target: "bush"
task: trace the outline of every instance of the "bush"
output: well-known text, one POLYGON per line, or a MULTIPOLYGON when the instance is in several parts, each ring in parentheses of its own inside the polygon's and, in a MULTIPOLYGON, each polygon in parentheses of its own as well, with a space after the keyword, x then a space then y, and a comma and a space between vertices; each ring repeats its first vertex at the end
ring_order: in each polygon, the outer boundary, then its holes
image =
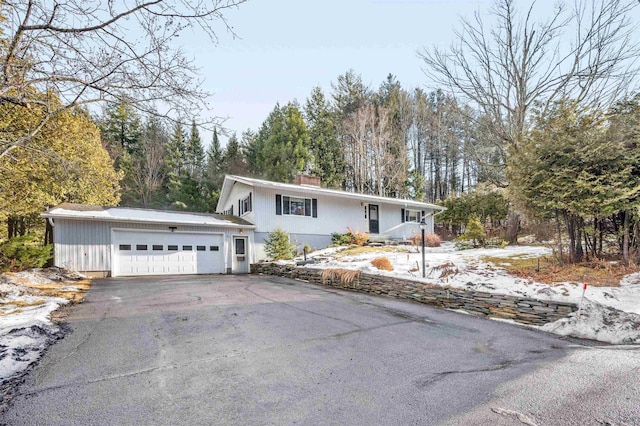
POLYGON ((294 255, 295 247, 290 241, 289 234, 285 231, 278 227, 273 231, 268 233, 268 237, 265 243, 265 251, 270 258, 274 260, 288 260, 292 259, 294 255))
MULTIPOLYGON (((438 235, 429 233, 425 233, 425 247, 439 247, 441 244, 441 240, 438 235)), ((421 247, 422 241, 421 233, 417 233, 410 237, 410 241, 417 247, 421 247)))
POLYGON ((364 246, 368 241, 368 237, 366 233, 356 231, 355 232, 348 228, 347 233, 343 234, 337 233, 332 233, 332 244, 337 246, 346 245, 353 245, 364 246))
POLYGON ((373 259, 370 263, 376 268, 381 270, 392 271, 393 267, 390 261, 387 257, 380 257, 373 259))
POLYGON ((28 234, 23 236, 13 238, 7 241, 0 243, 0 271, 20 271, 25 269, 42 267, 52 257, 53 245, 41 246, 39 236, 28 234))
POLYGON ((459 240, 468 241, 472 244, 474 248, 480 246, 484 247, 486 243, 486 233, 483 227, 479 217, 473 215, 469 217, 468 222, 463 235, 459 237, 459 240))

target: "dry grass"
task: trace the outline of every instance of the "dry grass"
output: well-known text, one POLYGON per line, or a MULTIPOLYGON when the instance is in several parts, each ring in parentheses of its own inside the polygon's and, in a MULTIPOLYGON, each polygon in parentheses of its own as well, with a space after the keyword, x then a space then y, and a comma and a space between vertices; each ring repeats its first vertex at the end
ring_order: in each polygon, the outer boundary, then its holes
POLYGON ((459 273, 459 269, 451 262, 448 262, 443 264, 433 267, 429 275, 431 276, 435 271, 440 271, 440 276, 437 278, 448 278, 448 277, 459 273))
POLYGON ((400 246, 373 247, 372 247, 353 247, 339 252, 336 255, 338 258, 346 256, 356 256, 362 254, 371 253, 386 252, 391 253, 404 252, 408 252, 407 248, 404 248, 400 246))
POLYGON ((78 303, 84 298, 84 294, 90 288, 90 280, 81 280, 70 283, 60 283, 38 284, 26 284, 26 286, 36 289, 48 296, 64 298, 68 300, 72 303, 78 303))
POLYGON ((594 260, 577 264, 566 264, 561 266, 556 258, 551 257, 529 258, 524 258, 516 256, 505 258, 491 257, 487 256, 482 259, 505 269, 509 274, 543 283, 550 284, 563 282, 578 283, 586 283, 592 286, 617 286, 624 275, 640 271, 640 267, 636 265, 626 266, 622 264, 599 260, 594 260))
MULTIPOLYGON (((435 234, 429 234, 425 234, 425 247, 439 247, 441 244, 441 240, 439 236, 435 234)), ((417 233, 413 235, 408 239, 413 243, 414 246, 418 247, 422 245, 422 240, 421 233, 417 233)))
POLYGON ((391 271, 394 269, 393 266, 390 261, 387 257, 378 257, 370 261, 372 265, 378 269, 382 270, 391 271))
POLYGON ((339 280, 343 284, 349 284, 359 277, 362 271, 358 270, 340 269, 324 269, 321 275, 324 282, 328 281, 339 280))

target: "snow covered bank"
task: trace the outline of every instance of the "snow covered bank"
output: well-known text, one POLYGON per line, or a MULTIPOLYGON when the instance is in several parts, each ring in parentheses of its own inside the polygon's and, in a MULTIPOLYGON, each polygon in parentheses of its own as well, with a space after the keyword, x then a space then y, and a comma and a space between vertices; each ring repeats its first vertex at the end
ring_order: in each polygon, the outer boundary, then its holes
POLYGON ((0 385, 22 372, 38 359, 47 347, 62 336, 60 328, 51 319, 51 313, 71 300, 77 301, 82 293, 88 286, 88 282, 81 275, 56 268, 47 268, 13 273, 0 274, 0 385))
MULTIPOLYGON (((425 248, 425 278, 422 278, 421 263, 421 254, 415 247, 399 247, 397 252, 381 251, 371 251, 351 256, 341 255, 341 248, 331 248, 312 253, 309 257, 317 259, 317 263, 307 267, 358 269, 368 273, 407 278, 431 284, 538 299, 579 304, 582 296, 583 288, 579 283, 557 283, 550 285, 512 276, 503 268, 483 259, 487 257, 510 259, 534 258, 550 254, 550 249, 538 246, 511 246, 500 248, 457 250, 453 244, 448 242, 437 248, 425 248), (394 271, 380 271, 370 263, 373 258, 387 256, 394 267, 394 271)), ((548 324, 542 329, 559 334, 593 339, 616 344, 640 343, 640 272, 625 276, 618 287, 588 287, 585 293, 585 300, 580 316, 575 313, 568 318, 548 324)))

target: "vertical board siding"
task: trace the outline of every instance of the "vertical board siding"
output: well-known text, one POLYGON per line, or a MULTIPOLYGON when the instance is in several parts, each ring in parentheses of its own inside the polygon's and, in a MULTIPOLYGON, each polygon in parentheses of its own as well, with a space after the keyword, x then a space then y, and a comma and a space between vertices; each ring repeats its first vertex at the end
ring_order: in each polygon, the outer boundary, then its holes
MULTIPOLYGON (((55 266, 83 272, 100 271, 111 271, 111 228, 126 229, 159 230, 168 231, 169 225, 117 222, 85 221, 81 220, 55 219, 54 224, 54 262, 55 266)), ((223 228, 217 227, 177 225, 177 232, 221 232, 225 234, 225 245, 231 244, 233 234, 239 234, 239 230, 235 228, 223 228)), ((243 233, 249 236, 249 241, 253 241, 253 231, 244 229, 243 233)), ((225 256, 225 263, 229 265, 231 260, 230 256, 225 256)))
MULTIPOLYGON (((234 215, 240 215, 240 209, 236 213, 235 209, 239 207, 238 202, 246 198, 250 195, 254 188, 241 182, 235 182, 235 183, 229 193, 229 195, 222 209, 223 210, 217 213, 222 213, 234 206, 234 215)), ((251 212, 241 216, 244 219, 254 224, 255 213, 254 215, 255 206, 255 202, 252 195, 251 209, 253 210, 251 212)))

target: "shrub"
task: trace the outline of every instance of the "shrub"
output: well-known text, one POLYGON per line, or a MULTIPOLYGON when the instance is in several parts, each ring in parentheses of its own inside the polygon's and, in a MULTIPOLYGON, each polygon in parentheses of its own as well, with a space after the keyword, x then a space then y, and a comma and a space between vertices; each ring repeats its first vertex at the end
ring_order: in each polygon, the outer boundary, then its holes
POLYGON ((480 246, 485 246, 486 242, 486 233, 483 227, 479 217, 473 215, 469 217, 469 219, 465 231, 462 236, 459 237, 459 240, 470 241, 474 248, 480 246))
POLYGON ((343 234, 337 233, 332 233, 332 244, 340 246, 343 245, 353 245, 364 246, 368 241, 368 237, 366 233, 356 231, 355 232, 348 228, 347 233, 343 234))
POLYGON ((265 251, 269 257, 275 260, 289 260, 293 258, 295 247, 290 241, 289 234, 285 231, 278 227, 273 231, 268 233, 268 237, 265 243, 265 251))
POLYGON ((23 236, 13 238, 4 242, 0 243, 0 271, 18 271, 31 268, 41 268, 51 258, 53 245, 41 246, 39 236, 28 234, 23 236))
POLYGON ((392 271, 393 267, 390 261, 387 257, 380 257, 373 259, 370 263, 376 268, 381 270, 392 271))
MULTIPOLYGON (((439 247, 441 244, 441 240, 438 235, 429 233, 425 233, 425 247, 439 247)), ((411 236, 409 240, 417 247, 421 247, 422 241, 421 233, 418 233, 411 236)))

